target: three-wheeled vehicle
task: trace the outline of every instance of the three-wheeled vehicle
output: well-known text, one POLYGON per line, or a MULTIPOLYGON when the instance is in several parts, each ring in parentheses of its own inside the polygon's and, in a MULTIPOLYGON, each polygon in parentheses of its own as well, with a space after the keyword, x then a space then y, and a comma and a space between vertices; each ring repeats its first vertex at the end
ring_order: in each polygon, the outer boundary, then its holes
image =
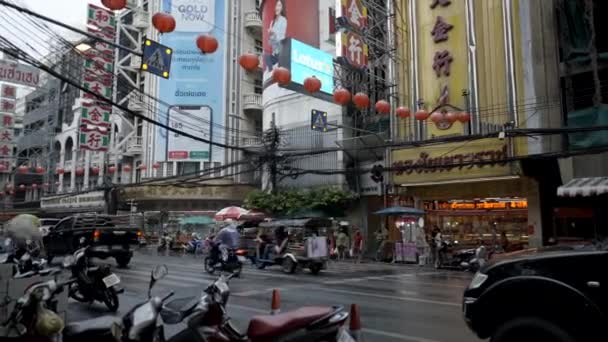
POLYGON ((291 274, 298 269, 308 268, 312 274, 318 275, 321 270, 326 268, 328 257, 328 248, 326 235, 332 224, 331 220, 324 218, 309 218, 305 219, 296 219, 278 220, 260 223, 259 228, 271 232, 280 227, 285 227, 288 234, 288 243, 285 253, 278 255, 274 255, 274 245, 270 243, 268 256, 259 255, 264 252, 258 249, 256 260, 256 266, 260 269, 273 265, 281 265, 283 272, 291 274))

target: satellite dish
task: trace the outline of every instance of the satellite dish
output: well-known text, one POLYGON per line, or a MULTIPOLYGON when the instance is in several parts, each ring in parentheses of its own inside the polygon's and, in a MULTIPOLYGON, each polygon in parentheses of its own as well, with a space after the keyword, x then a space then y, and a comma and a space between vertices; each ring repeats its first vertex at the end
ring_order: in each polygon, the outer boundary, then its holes
POLYGON ((420 217, 418 220, 418 226, 422 228, 424 228, 424 224, 425 224, 423 217, 420 217))

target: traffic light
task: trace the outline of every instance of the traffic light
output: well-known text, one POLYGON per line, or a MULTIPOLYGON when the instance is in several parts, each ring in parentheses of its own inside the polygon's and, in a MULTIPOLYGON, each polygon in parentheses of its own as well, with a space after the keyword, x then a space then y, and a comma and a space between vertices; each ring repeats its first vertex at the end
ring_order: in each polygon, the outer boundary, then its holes
POLYGON ((384 178, 383 176, 384 168, 383 166, 378 164, 379 165, 374 165, 371 170, 371 178, 374 182, 378 183, 383 182, 384 178))

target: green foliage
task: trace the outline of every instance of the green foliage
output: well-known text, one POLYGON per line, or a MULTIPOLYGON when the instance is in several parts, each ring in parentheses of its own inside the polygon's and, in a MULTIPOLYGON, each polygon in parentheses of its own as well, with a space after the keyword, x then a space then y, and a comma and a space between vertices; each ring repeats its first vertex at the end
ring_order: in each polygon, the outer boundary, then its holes
POLYGON ((249 193, 244 202, 244 208, 260 210, 275 215, 288 215, 305 210, 314 210, 321 211, 331 216, 335 216, 347 208, 356 197, 353 193, 347 192, 338 188, 327 187, 308 190, 297 190, 293 189, 281 191, 274 194, 268 193, 261 191, 254 191, 249 193))

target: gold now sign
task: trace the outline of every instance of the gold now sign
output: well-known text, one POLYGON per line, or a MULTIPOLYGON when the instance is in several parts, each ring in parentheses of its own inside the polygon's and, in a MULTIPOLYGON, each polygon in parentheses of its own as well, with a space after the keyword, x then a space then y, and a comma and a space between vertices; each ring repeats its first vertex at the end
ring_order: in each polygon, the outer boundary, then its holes
POLYGON ((507 144, 501 140, 491 138, 471 141, 466 144, 462 142, 443 144, 434 146, 396 150, 392 152, 393 166, 396 170, 393 175, 393 183, 398 184, 426 183, 440 181, 463 180, 480 178, 506 176, 511 174, 511 167, 505 161, 508 156, 507 144))

